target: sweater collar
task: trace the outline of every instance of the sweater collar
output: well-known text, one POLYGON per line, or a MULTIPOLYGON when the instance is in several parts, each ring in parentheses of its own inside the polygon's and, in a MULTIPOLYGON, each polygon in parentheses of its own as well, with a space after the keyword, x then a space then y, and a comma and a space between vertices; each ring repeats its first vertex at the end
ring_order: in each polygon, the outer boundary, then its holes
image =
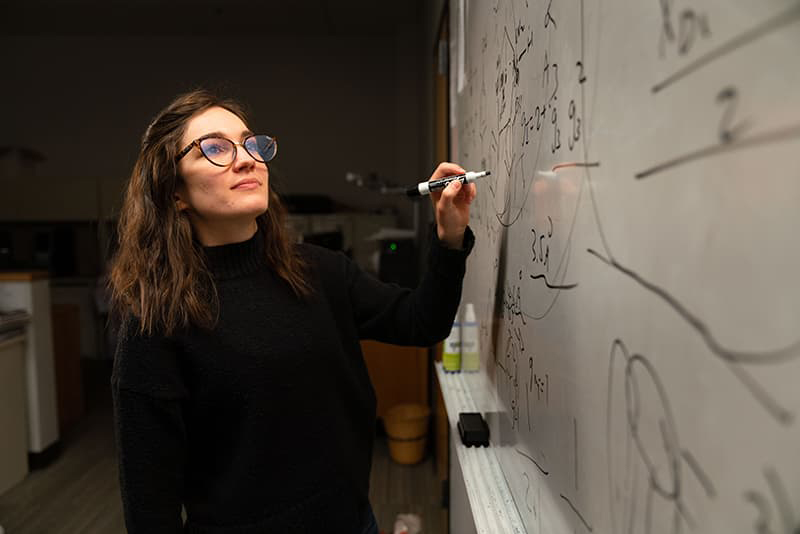
POLYGON ((241 242, 215 246, 203 246, 202 249, 207 260, 207 266, 214 277, 218 279, 225 279, 242 277, 253 273, 266 264, 266 259, 264 250, 264 235, 260 227, 249 240, 241 242))

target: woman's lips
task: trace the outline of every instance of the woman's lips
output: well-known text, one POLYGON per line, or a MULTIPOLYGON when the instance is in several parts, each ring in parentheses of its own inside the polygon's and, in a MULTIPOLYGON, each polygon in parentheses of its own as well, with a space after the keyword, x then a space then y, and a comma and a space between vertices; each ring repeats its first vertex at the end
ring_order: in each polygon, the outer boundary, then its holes
POLYGON ((236 190, 255 189, 261 186, 257 181, 248 180, 236 185, 232 189, 236 190))

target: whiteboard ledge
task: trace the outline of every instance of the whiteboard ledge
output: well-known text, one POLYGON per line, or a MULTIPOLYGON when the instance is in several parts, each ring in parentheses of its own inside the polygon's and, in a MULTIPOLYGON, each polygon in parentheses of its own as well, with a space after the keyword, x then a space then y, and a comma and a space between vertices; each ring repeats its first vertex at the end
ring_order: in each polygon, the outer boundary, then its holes
POLYGON ((436 362, 435 366, 446 409, 457 458, 462 472, 477 532, 488 534, 498 532, 525 533, 522 521, 493 447, 491 434, 489 447, 466 447, 458 438, 457 422, 459 412, 480 412, 466 382, 464 373, 445 373, 441 362, 436 362))

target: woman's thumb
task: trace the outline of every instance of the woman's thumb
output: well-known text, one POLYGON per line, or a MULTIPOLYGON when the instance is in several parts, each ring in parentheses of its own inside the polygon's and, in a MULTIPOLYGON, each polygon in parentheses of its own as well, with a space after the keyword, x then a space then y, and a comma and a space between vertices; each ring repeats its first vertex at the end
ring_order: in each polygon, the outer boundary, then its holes
POLYGON ((459 180, 454 180, 443 190, 442 194, 442 198, 447 206, 452 205, 461 188, 462 184, 459 180))

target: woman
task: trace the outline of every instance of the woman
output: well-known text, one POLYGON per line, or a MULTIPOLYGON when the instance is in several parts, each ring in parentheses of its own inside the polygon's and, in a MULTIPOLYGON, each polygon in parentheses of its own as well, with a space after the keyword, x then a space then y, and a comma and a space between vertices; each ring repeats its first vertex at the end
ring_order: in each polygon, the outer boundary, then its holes
MULTIPOLYGON (((269 136, 251 134, 240 106, 201 90, 179 96, 148 126, 127 190, 119 223, 119 249, 110 275, 114 309, 122 322, 111 381, 113 394, 121 489, 127 529, 132 533, 273 533, 295 532, 378 533, 368 498, 376 402, 358 340, 367 338, 398 344, 428 346, 447 336, 459 303, 466 258, 475 239, 467 226, 475 186, 455 183, 432 197, 436 219, 427 273, 415 291, 377 281, 341 254, 310 245, 293 245, 285 230, 285 211, 269 183, 268 161, 276 155, 277 145, 269 136)), ((439 164, 431 180, 464 171, 454 163, 439 164)))

